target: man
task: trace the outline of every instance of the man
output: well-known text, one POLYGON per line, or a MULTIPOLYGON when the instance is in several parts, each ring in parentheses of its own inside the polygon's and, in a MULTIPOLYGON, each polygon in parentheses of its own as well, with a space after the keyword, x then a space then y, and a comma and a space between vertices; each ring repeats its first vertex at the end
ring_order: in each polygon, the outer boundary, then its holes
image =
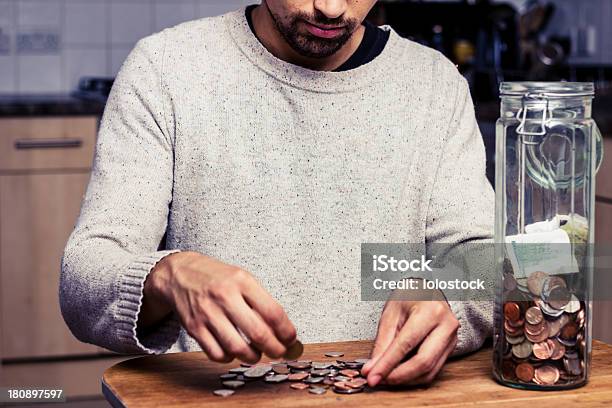
POLYGON ((77 338, 117 351, 157 353, 202 349, 213 361, 258 361, 262 352, 276 359, 298 338, 306 342, 376 338, 371 361, 363 369, 371 386, 431 382, 451 353, 462 353, 479 348, 490 329, 490 305, 446 301, 442 293, 432 292, 435 301, 390 301, 385 305, 360 300, 360 246, 361 242, 456 243, 490 238, 493 212, 492 192, 484 174, 485 156, 466 82, 443 55, 400 37, 392 30, 362 23, 375 0, 266 0, 260 5, 213 18, 186 23, 141 40, 126 61, 117 78, 102 120, 92 174, 78 223, 65 249, 60 291, 63 316, 77 338))

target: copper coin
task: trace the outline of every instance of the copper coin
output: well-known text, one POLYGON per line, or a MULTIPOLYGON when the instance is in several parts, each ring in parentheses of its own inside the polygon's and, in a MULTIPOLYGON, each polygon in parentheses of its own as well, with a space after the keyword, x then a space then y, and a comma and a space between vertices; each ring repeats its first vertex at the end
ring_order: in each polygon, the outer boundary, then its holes
POLYGON ((289 368, 297 370, 305 370, 310 369, 311 365, 310 363, 298 361, 291 361, 293 362, 288 362, 287 364, 289 368))
POLYGON ((543 315, 541 311, 538 307, 535 306, 528 308, 525 314, 525 319, 528 323, 532 325, 536 325, 542 322, 543 318, 543 315))
POLYGON ((543 331, 548 329, 546 325, 548 324, 543 320, 539 323, 534 325, 527 323, 524 327, 524 331, 528 334, 533 335, 531 336, 536 336, 542 333, 543 331))
POLYGON ((534 368, 531 364, 524 362, 525 363, 518 364, 516 367, 515 371, 516 377, 520 380, 524 382, 531 382, 533 378, 535 373, 535 369, 534 368))
POLYGON ((553 352, 553 349, 551 344, 547 341, 542 342, 533 344, 533 353, 536 358, 541 360, 545 360, 550 358, 553 352))
POLYGON ((309 376, 309 374, 305 372, 302 372, 298 373, 293 373, 288 375, 288 380, 291 381, 301 381, 305 379, 309 376))
POLYGON ((300 390, 304 390, 310 387, 309 385, 301 382, 295 382, 297 383, 292 383, 290 386, 290 388, 300 390))
POLYGON ((292 345, 288 347, 283 357, 286 360, 294 360, 298 358, 302 355, 304 348, 303 344, 298 340, 296 340, 292 345))
POLYGON ((507 359, 503 360, 501 368, 502 377, 508 380, 512 380, 516 379, 516 372, 515 374, 516 367, 515 363, 511 360, 507 359))
POLYGON ((332 378, 328 378, 330 377, 324 379, 323 384, 329 386, 333 385, 335 382, 336 381, 332 378))
POLYGON ((333 384, 333 385, 335 389, 349 389, 352 387, 349 387, 345 381, 338 381, 333 384))
POLYGON ((505 321, 510 327, 515 328, 521 328, 524 326, 525 322, 525 320, 521 318, 522 319, 520 319, 516 321, 511 321, 506 319, 505 321))
POLYGON ((506 320, 504 323, 504 329, 506 333, 507 334, 511 336, 515 336, 519 335, 523 333, 523 327, 514 327, 510 326, 508 321, 506 320))
POLYGON ((548 337, 548 330, 547 328, 543 330, 540 333, 536 335, 532 335, 526 332, 525 331, 525 336, 530 342, 535 343, 539 343, 545 341, 548 337))
POLYGON ((285 364, 277 364, 272 366, 272 369, 275 373, 280 374, 289 374, 290 371, 287 365, 285 364))
POLYGON ((504 306, 504 315, 507 320, 515 322, 519 320, 520 318, 521 313, 520 308, 518 304, 513 302, 507 302, 504 306))
POLYGON ((361 373, 359 371, 351 369, 343 369, 345 370, 341 370, 340 373, 341 374, 348 377, 352 378, 357 376, 361 373))
POLYGON ((577 325, 575 322, 571 322, 567 324, 561 329, 560 336, 562 339, 569 340, 575 339, 577 335, 579 330, 577 325))
POLYGON ((538 380, 538 382, 544 385, 552 385, 556 383, 559 379, 560 374, 558 369, 554 366, 546 364, 535 369, 534 377, 538 380))
POLYGON ((530 274, 527 280, 527 286, 530 292, 536 296, 540 296, 542 292, 542 288, 544 283, 544 280, 550 276, 546 273, 541 271, 537 271, 530 274))
POLYGON ((558 340, 554 339, 550 339, 547 341, 551 342, 553 350, 551 357, 550 356, 551 360, 558 360, 562 358, 565 354, 566 351, 565 346, 562 345, 558 340))
POLYGON ((363 387, 367 384, 367 380, 363 378, 354 378, 350 381, 346 382, 346 385, 352 388, 358 388, 363 387))

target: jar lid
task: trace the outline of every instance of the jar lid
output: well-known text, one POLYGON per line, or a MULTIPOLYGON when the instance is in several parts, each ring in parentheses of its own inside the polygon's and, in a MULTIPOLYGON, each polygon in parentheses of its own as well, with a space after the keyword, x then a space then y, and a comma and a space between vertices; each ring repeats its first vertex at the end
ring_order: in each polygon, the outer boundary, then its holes
POLYGON ((589 96, 595 96, 594 85, 592 82, 503 82, 500 86, 500 96, 511 96, 522 97, 526 96, 550 98, 559 98, 589 96))

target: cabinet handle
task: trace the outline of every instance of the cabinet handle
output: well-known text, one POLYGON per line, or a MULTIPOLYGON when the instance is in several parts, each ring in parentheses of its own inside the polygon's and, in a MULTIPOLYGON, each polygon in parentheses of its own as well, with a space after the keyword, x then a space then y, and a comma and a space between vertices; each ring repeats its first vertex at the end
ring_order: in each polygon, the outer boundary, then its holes
POLYGON ((15 149, 37 149, 60 148, 77 148, 82 146, 82 139, 22 139, 15 142, 15 149))

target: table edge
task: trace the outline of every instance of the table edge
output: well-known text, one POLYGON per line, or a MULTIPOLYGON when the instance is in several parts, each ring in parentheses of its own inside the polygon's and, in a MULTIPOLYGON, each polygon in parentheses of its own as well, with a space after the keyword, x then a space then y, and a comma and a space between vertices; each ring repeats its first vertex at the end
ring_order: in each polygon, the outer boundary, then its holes
POLYGON ((114 408, 126 408, 126 407, 118 396, 113 392, 111 388, 102 377, 101 383, 101 387, 102 393, 109 404, 114 408))

